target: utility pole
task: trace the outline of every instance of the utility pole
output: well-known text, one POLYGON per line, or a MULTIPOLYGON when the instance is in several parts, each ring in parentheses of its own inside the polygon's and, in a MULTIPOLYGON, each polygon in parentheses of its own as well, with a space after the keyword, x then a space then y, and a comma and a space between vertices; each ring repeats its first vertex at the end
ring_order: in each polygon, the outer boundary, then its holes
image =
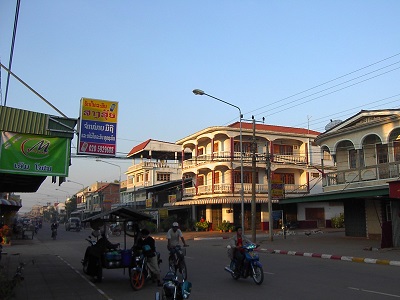
MULTIPOLYGON (((251 120, 253 125, 252 127, 253 131, 251 148, 252 156, 252 188, 251 211, 251 223, 252 239, 253 243, 256 243, 256 193, 257 171, 257 156, 258 150, 256 136, 256 127, 255 123, 259 121, 256 121, 255 119, 253 115, 251 120)), ((263 124, 265 120, 263 116, 262 121, 263 124)), ((249 120, 244 120, 247 121, 251 121, 249 120)))
POLYGON ((269 240, 273 242, 273 224, 272 205, 272 197, 271 193, 272 189, 271 166, 271 159, 269 149, 270 145, 269 141, 267 141, 266 148, 266 161, 267 169, 268 191, 268 201, 269 221, 269 240))
POLYGON ((252 116, 253 124, 253 129, 252 150, 252 190, 251 211, 251 221, 252 235, 252 239, 253 243, 256 243, 256 174, 257 176, 256 167, 256 161, 257 145, 255 133, 255 121, 254 116, 252 116))

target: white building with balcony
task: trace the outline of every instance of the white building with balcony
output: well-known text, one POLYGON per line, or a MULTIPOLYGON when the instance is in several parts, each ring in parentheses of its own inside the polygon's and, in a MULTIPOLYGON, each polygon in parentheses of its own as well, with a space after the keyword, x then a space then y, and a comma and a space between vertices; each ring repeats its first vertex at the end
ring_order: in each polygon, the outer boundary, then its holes
MULTIPOLYGON (((191 151, 191 158, 182 160, 182 178, 192 178, 192 186, 183 189, 182 201, 178 201, 173 205, 192 206, 192 217, 198 220, 203 216, 215 228, 224 220, 228 221, 237 225, 241 224, 241 207, 242 203, 241 190, 241 166, 243 162, 244 212, 244 221, 245 229, 249 229, 251 225, 251 206, 253 186, 255 186, 256 218, 256 229, 268 229, 269 223, 268 200, 267 159, 271 160, 272 183, 279 188, 271 188, 271 198, 277 202, 273 206, 273 210, 279 210, 278 199, 322 192, 321 155, 320 149, 313 141, 320 133, 308 129, 260 124, 255 124, 254 138, 253 143, 253 123, 242 122, 242 136, 243 158, 240 152, 240 123, 236 122, 228 126, 218 126, 206 128, 177 141, 176 144, 181 146, 182 151, 191 151), (256 163, 254 170, 252 165, 253 154, 253 148, 256 163), (253 170, 256 176, 253 181, 253 170)), ((295 205, 286 212, 285 219, 297 220, 297 206, 295 205)), ((311 209, 317 220, 319 212, 311 209)), ((339 207, 334 209, 341 211, 339 207)))
POLYGON ((317 137, 316 143, 320 145, 325 157, 328 153, 333 159, 337 167, 337 171, 326 174, 323 183, 324 194, 299 200, 303 201, 341 201, 344 205, 344 212, 346 235, 382 239, 382 247, 394 245, 400 247, 400 197, 397 191, 392 195, 389 191, 389 184, 397 183, 400 177, 400 109, 386 109, 384 110, 364 110, 331 128, 317 137))

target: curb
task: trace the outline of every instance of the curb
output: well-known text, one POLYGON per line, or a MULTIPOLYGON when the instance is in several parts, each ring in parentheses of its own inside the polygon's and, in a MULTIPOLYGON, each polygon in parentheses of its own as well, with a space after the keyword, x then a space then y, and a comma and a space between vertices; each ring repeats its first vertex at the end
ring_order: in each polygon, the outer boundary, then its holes
POLYGON ((263 248, 259 250, 265 252, 267 252, 273 254, 282 254, 287 255, 300 256, 318 258, 338 260, 354 262, 361 263, 375 264, 386 265, 396 266, 400 267, 400 261, 394 261, 378 259, 366 258, 355 257, 347 256, 342 256, 327 254, 309 253, 305 252, 289 251, 282 250, 266 249, 263 248))

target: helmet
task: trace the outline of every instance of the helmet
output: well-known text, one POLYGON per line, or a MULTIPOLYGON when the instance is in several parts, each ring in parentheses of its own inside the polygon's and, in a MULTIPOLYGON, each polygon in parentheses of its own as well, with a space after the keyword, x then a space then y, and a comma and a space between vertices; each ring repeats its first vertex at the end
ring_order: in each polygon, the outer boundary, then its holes
POLYGON ((174 227, 178 227, 180 225, 176 222, 175 222, 171 225, 174 227))

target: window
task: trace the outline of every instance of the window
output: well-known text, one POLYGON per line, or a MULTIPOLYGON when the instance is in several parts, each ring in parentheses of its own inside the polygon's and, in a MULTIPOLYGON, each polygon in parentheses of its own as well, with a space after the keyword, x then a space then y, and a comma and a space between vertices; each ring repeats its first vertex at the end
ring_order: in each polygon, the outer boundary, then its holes
POLYGON ((197 185, 199 186, 203 186, 204 184, 204 175, 198 175, 197 180, 197 185))
POLYGON ((400 143, 399 141, 395 141, 393 142, 394 154, 394 160, 396 161, 400 161, 400 143))
POLYGON ((357 161, 356 151, 355 149, 351 149, 350 151, 349 149, 349 168, 351 169, 356 168, 356 159, 357 161))
MULTIPOLYGON (((242 142, 243 152, 244 153, 252 153, 252 143, 250 142, 242 142)), ((235 140, 234 145, 234 152, 239 152, 240 154, 240 142, 236 142, 235 140)))
POLYGON ((293 146, 291 145, 274 145, 274 150, 275 154, 286 155, 293 155, 293 146))
POLYGON ((273 176, 273 180, 276 181, 281 182, 285 184, 295 184, 294 175, 294 173, 274 173, 273 176))
POLYGON ((377 158, 377 162, 378 164, 387 163, 388 161, 388 150, 387 145, 379 144, 376 145, 377 158))
POLYGON ((323 159, 326 160, 331 160, 332 158, 329 152, 324 150, 323 153, 323 159))
POLYGON ((204 148, 198 148, 197 152, 197 156, 203 155, 204 153, 204 148))
POLYGON ((220 182, 220 177, 221 173, 219 172, 215 172, 214 177, 214 184, 219 184, 220 182))
MULTIPOLYGON (((252 183, 252 172, 244 172, 243 175, 243 183, 252 183)), ((241 183, 241 172, 239 171, 235 171, 234 176, 234 182, 237 183, 241 183)), ((258 180, 258 174, 257 172, 256 179, 256 184, 259 183, 258 180)))
POLYGON ((157 181, 170 181, 170 174, 168 173, 157 173, 157 181))
POLYGON ((214 142, 213 148, 213 152, 218 152, 219 150, 219 143, 218 142, 214 142))
POLYGON ((310 175, 314 178, 319 178, 319 173, 313 173, 310 175))
POLYGON ((148 182, 149 180, 149 172, 146 172, 145 175, 145 182, 148 182))

